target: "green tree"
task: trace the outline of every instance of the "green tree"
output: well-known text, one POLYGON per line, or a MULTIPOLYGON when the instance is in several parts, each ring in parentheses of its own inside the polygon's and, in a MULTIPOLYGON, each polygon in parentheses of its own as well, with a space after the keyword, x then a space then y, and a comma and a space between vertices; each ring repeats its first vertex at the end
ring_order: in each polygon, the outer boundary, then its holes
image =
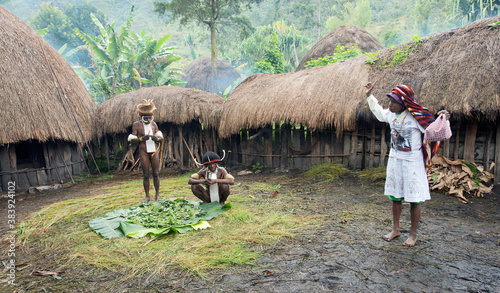
POLYGON ((276 33, 272 33, 269 37, 269 46, 265 48, 264 56, 262 61, 256 62, 252 68, 253 69, 258 72, 269 72, 275 74, 280 74, 285 72, 284 61, 283 53, 280 50, 278 46, 279 42, 279 38, 276 33))
POLYGON ((332 10, 336 12, 333 16, 327 19, 326 23, 326 27, 331 30, 339 26, 346 25, 354 25, 363 29, 367 29, 372 19, 372 15, 369 0, 356 0, 354 1, 340 1, 332 7, 332 10))
POLYGON ((48 31, 45 38, 54 48, 59 48, 66 44, 68 44, 73 47, 77 46, 79 43, 77 36, 73 33, 73 25, 66 15, 56 7, 52 6, 49 2, 44 2, 40 5, 40 9, 34 14, 30 24, 36 30, 48 28, 48 31))
MULTIPOLYGON (((106 21, 104 13, 100 11, 94 6, 84 1, 80 1, 74 4, 69 3, 65 8, 64 13, 68 18, 71 22, 73 26, 73 32, 74 28, 76 28, 83 32, 95 36, 99 36, 100 32, 97 26, 93 24, 93 22, 90 15, 93 14, 101 23, 105 25, 106 21)), ((86 50, 79 50, 75 52, 74 56, 66 59, 70 62, 74 64, 79 64, 83 66, 87 67, 91 66, 91 58, 86 50)), ((81 48, 84 43, 78 39, 77 48, 81 48)), ((70 49, 74 49, 76 47, 70 45, 70 49)), ((72 32, 76 35, 76 33, 72 32)))
POLYGON ((106 25, 106 21, 104 13, 98 10, 95 6, 84 1, 80 1, 74 4, 69 3, 67 7, 65 8, 64 13, 75 27, 79 29, 81 32, 92 35, 97 36, 100 34, 99 28, 94 24, 91 18, 91 12, 102 24, 106 25))
MULTIPOLYGON (((243 7, 250 8, 250 4, 259 3, 263 0, 172 0, 169 2, 154 2, 155 12, 161 15, 171 11, 173 19, 180 19, 181 25, 186 25, 187 23, 194 22, 200 25, 204 25, 208 26, 210 32, 211 48, 212 76, 212 86, 215 87, 215 81, 217 77, 216 65, 217 55, 217 49, 216 32, 219 25, 223 26, 232 25, 242 25, 246 24, 242 17, 238 17, 241 13, 243 7)), ((212 92, 218 92, 224 89, 219 89, 213 88, 212 92)))
POLYGON ((254 70, 258 68, 257 72, 274 72, 269 68, 265 69, 264 63, 261 62, 266 54, 270 54, 270 50, 274 51, 276 47, 280 52, 283 57, 284 72, 290 72, 295 70, 300 60, 299 54, 301 58, 305 54, 306 46, 311 40, 304 36, 292 26, 288 26, 283 22, 278 22, 266 26, 258 27, 254 33, 244 40, 237 47, 239 51, 230 56, 234 65, 245 64, 247 61, 254 70), (262 63, 256 67, 254 65, 258 62, 262 63))

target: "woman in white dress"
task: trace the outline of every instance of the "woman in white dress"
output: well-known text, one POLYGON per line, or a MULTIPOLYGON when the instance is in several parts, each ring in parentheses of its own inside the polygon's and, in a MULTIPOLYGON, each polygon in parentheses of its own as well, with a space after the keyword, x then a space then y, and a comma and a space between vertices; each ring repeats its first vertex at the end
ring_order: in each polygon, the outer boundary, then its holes
MULTIPOLYGON (((390 101, 388 110, 379 105, 377 100, 371 93, 375 83, 367 83, 366 88, 367 100, 371 111, 379 121, 389 123, 391 131, 391 139, 389 157, 387 168, 385 188, 384 193, 392 200, 393 230, 381 238, 387 241, 392 240, 400 235, 399 221, 402 210, 402 200, 410 202, 411 230, 408 238, 402 245, 410 247, 415 245, 417 238, 417 229, 421 214, 421 203, 430 199, 429 187, 426 172, 426 164, 423 151, 430 148, 428 143, 423 144, 422 135, 429 124, 433 122, 434 118, 426 108, 415 102, 413 90, 408 85, 398 85, 387 95, 390 101)), ((433 154, 431 154, 426 158, 429 164, 433 154)), ((449 113, 444 110, 440 112, 446 113, 446 118, 449 119, 449 113)), ((440 144, 433 148, 435 154, 440 144)))

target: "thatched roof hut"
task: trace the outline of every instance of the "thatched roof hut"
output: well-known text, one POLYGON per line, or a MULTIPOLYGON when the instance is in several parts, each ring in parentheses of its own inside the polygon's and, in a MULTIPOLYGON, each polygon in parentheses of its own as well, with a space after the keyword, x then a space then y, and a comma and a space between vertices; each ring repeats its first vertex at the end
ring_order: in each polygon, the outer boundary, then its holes
MULTIPOLYGON (((368 56, 362 56, 342 62, 280 75, 262 74, 248 77, 230 95, 223 110, 219 131, 222 138, 240 134, 240 129, 257 130, 265 127, 269 133, 272 129, 269 124, 284 122, 293 125, 300 124, 307 127, 307 131, 317 131, 321 133, 319 141, 330 140, 330 133, 335 132, 337 138, 332 136, 330 146, 326 142, 317 149, 328 149, 329 154, 317 153, 309 156, 316 158, 342 157, 342 161, 355 168, 362 167, 369 147, 369 166, 383 165, 386 154, 385 126, 375 121, 367 106, 364 86, 368 82, 378 82, 372 93, 387 107, 388 101, 385 96, 396 84, 404 83, 414 88, 417 101, 434 113, 444 108, 451 112, 454 137, 443 143, 443 154, 488 166, 493 161, 500 166, 500 140, 495 144, 495 137, 500 137, 500 126, 497 119, 500 113, 500 29, 489 29, 488 23, 500 21, 500 16, 478 21, 460 28, 427 37, 416 45, 413 40, 394 49, 382 49, 373 65, 364 64, 368 56), (404 63, 399 57, 410 51, 408 57, 404 63), (350 140, 338 141, 343 136, 350 136, 350 140), (361 145, 356 141, 362 138, 361 145)), ((294 155, 267 152, 268 157, 280 156, 281 166, 285 166, 282 160, 294 160, 300 164, 297 151, 294 155)), ((241 147, 242 158, 248 157, 251 150, 258 146, 249 144, 241 147)), ((290 143, 290 135, 283 132, 282 127, 280 137, 285 137, 280 149, 286 151, 286 135, 290 143)), ((495 172, 500 183, 500 169, 495 172)), ((300 135, 292 135, 295 140, 304 136, 300 135)), ((291 142, 303 148, 304 144, 291 142)), ((275 139, 278 135, 268 136, 275 139)))
POLYGON ((236 133, 242 128, 257 129, 274 122, 284 121, 285 123, 306 125, 310 129, 319 129, 323 127, 333 125, 341 132, 345 129, 352 130, 356 122, 356 113, 361 99, 355 96, 350 89, 355 89, 360 86, 360 80, 368 81, 368 70, 363 58, 358 58, 329 66, 316 67, 297 72, 275 75, 266 73, 253 75, 244 80, 230 95, 226 103, 222 115, 219 133, 223 138, 236 133))
POLYGON ((313 60, 327 56, 332 56, 335 52, 337 45, 347 46, 353 44, 357 44, 360 49, 364 52, 374 52, 382 49, 385 47, 377 41, 373 36, 366 31, 356 26, 342 26, 334 29, 318 41, 301 60, 295 71, 303 70, 308 61, 313 60))
POLYGON ((157 109, 154 115, 154 119, 157 124, 167 122, 180 125, 188 123, 194 120, 204 124, 208 128, 217 128, 224 99, 215 94, 174 86, 147 87, 137 91, 121 94, 112 99, 106 101, 96 107, 95 111, 97 124, 96 126, 99 136, 106 134, 125 133, 139 117, 136 111, 137 105, 147 99, 152 99, 157 109))
POLYGON ((77 141, 82 142, 92 138, 92 125, 91 109, 95 104, 83 83, 65 59, 29 26, 4 8, 0 7, 0 46, 2 50, 0 66, 0 99, 2 103, 0 110, 0 119, 3 123, 0 129, 0 145, 29 140, 37 140, 41 142, 52 140, 77 141), (65 94, 62 101, 55 84, 57 78, 65 94), (83 132, 82 138, 72 113, 74 113, 83 132), (56 76, 51 75, 52 69, 56 76))
POLYGON ((405 44, 399 46, 393 50, 387 49, 380 52, 377 62, 371 66, 369 80, 378 82, 374 94, 380 98, 395 85, 401 83, 409 84, 415 91, 416 99, 435 113, 443 107, 450 111, 454 116, 469 117, 495 120, 500 113, 500 29, 489 29, 488 23, 500 21, 500 16, 483 19, 466 26, 426 37, 410 55, 404 64, 399 64, 392 67, 382 67, 394 56, 406 48, 405 44))
POLYGON ((184 72, 186 75, 184 80, 188 83, 184 86, 187 88, 193 88, 209 92, 213 92, 218 94, 222 92, 230 86, 233 86, 234 81, 241 77, 234 67, 229 63, 221 59, 217 59, 217 73, 216 88, 212 90, 211 79, 212 74, 211 61, 211 57, 199 58, 193 61, 185 68, 184 72))
POLYGON ((92 115, 92 108, 95 104, 83 83, 65 59, 28 25, 0 6, 0 46, 1 50, 0 63, 0 100, 2 104, 0 108, 0 175, 1 189, 6 190, 10 181, 16 181, 16 187, 23 188, 45 185, 56 180, 60 182, 82 171, 85 159, 79 145, 93 138, 92 115))
POLYGON ((389 59, 398 50, 404 50, 406 44, 400 45, 396 50, 385 49, 380 52, 379 61, 370 66, 364 63, 367 57, 362 56, 326 66, 312 68, 292 73, 276 75, 266 74, 253 75, 244 80, 229 96, 221 118, 220 135, 227 136, 235 133, 241 128, 258 128, 269 123, 283 121, 295 124, 303 124, 315 130, 332 123, 338 131, 352 130, 359 115, 369 117, 363 86, 370 81, 378 81, 373 94, 384 102, 383 97, 397 84, 404 83, 414 87, 417 100, 435 113, 442 108, 446 108, 454 115, 482 115, 493 120, 500 112, 500 34, 498 29, 492 30, 488 29, 487 23, 498 21, 500 17, 496 17, 479 21, 463 27, 430 36, 421 42, 405 63, 389 67, 378 67, 383 61, 389 59))

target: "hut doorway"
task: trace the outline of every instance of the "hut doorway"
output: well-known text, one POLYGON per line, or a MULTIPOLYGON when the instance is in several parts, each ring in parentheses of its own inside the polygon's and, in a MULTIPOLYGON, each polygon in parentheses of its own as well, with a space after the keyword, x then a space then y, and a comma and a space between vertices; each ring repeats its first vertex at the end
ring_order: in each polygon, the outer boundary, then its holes
POLYGON ((17 159, 16 162, 17 170, 36 168, 34 169, 46 168, 43 153, 43 144, 37 141, 35 142, 27 142, 19 143, 15 145, 15 151, 17 159))

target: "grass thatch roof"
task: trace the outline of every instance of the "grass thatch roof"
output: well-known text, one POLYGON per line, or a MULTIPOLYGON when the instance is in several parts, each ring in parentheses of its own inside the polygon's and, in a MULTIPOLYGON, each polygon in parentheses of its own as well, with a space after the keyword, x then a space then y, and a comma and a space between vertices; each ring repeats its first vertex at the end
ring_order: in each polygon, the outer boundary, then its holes
POLYGON ((0 128, 0 145, 34 139, 42 142, 49 140, 83 141, 69 106, 65 103, 69 116, 65 111, 48 64, 52 67, 64 90, 83 132, 85 141, 92 137, 92 125, 91 108, 95 105, 84 85, 67 61, 30 27, 18 18, 0 6, 0 100, 2 104, 0 108, 0 120, 2 124, 0 128))
POLYGON ((142 103, 146 99, 152 99, 157 109, 154 111, 154 119, 157 124, 167 122, 178 124, 184 124, 196 119, 206 127, 217 128, 224 101, 221 97, 215 94, 174 86, 161 86, 146 88, 136 91, 118 95, 114 98, 104 102, 96 107, 95 112, 97 125, 95 125, 100 137, 104 134, 125 133, 130 126, 136 121, 140 119, 136 110, 138 104, 142 103))
MULTIPOLYGON (((404 83, 414 87, 417 101, 428 108, 434 113, 443 108, 448 109, 452 115, 469 117, 477 115, 495 120, 500 111, 500 29, 489 30, 486 23, 500 21, 500 16, 473 23, 464 27, 430 36, 418 45, 418 51, 411 54, 405 64, 378 69, 376 65, 363 64, 368 56, 362 56, 326 66, 312 68, 292 73, 276 75, 264 74, 250 76, 239 85, 230 95, 222 113, 219 134, 224 137, 239 132, 240 128, 258 129, 270 123, 283 121, 295 124, 303 124, 311 130, 333 125, 339 134, 346 130, 354 130, 357 119, 374 119, 367 108, 364 85, 370 81, 378 81, 373 93, 386 107, 387 101, 384 96, 397 84, 404 83)), ((382 59, 393 55, 397 50, 385 49, 379 53, 382 59)), ((404 49, 406 45, 400 45, 398 49, 404 49)))
POLYGON ((184 72, 186 75, 184 79, 188 83, 184 86, 187 88, 193 88, 205 91, 218 93, 223 91, 230 86, 233 86, 234 80, 235 82, 241 76, 231 64, 221 59, 217 59, 217 78, 216 85, 219 90, 211 90, 212 88, 210 82, 212 73, 211 62, 211 57, 206 58, 199 58, 193 61, 185 68, 184 72))
MULTIPOLYGON (((500 21, 500 16, 480 20, 466 26, 426 37, 422 43, 417 46, 418 52, 412 54, 404 64, 378 70, 376 65, 381 64, 381 60, 388 60, 397 54, 397 50, 386 49, 380 52, 379 61, 372 66, 370 73, 370 81, 378 80, 377 88, 373 91, 376 96, 381 97, 395 85, 401 83, 407 84, 415 90, 417 102, 429 108, 435 114, 442 106, 453 114, 468 117, 482 117, 494 121, 500 112, 500 29, 489 29, 488 23, 500 21)), ((400 45, 397 49, 404 51, 404 45, 400 45)))
POLYGON ((364 52, 374 52, 385 47, 377 41, 373 36, 366 31, 356 26, 342 26, 334 29, 318 41, 301 60, 295 71, 303 70, 308 61, 313 60, 327 56, 332 56, 335 52, 337 45, 347 46, 354 43, 364 52))
POLYGON ((252 75, 243 81, 230 95, 224 107, 219 130, 219 134, 224 137, 238 132, 240 128, 258 129, 270 123, 284 121, 293 124, 303 124, 312 129, 333 125, 338 129, 351 128, 355 125, 356 113, 360 100, 355 97, 352 90, 358 88, 360 80, 368 81, 368 70, 362 59, 358 58, 349 61, 320 67, 316 67, 296 72, 277 75, 267 74, 252 75))

